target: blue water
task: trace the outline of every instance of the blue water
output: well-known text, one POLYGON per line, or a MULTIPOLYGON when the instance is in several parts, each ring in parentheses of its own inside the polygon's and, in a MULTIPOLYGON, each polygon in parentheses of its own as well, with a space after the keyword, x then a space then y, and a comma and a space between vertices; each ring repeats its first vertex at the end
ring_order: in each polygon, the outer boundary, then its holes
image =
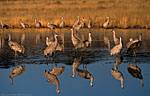
MULTIPOLYGON (((143 77, 144 87, 142 87, 140 79, 132 77, 127 70, 127 66, 130 64, 134 65, 133 56, 127 56, 126 52, 122 52, 124 57, 123 62, 118 66, 118 70, 123 74, 124 80, 124 87, 122 90, 120 80, 115 79, 111 74, 111 70, 114 66, 115 56, 110 56, 109 51, 106 45, 104 45, 104 41, 103 36, 106 35, 110 38, 111 44, 111 48, 114 46, 111 32, 101 32, 98 30, 93 30, 92 37, 93 35, 93 40, 91 48, 85 49, 87 50, 83 52, 81 51, 75 54, 72 43, 70 37, 70 30, 65 30, 65 34, 63 30, 59 30, 57 33, 64 36, 65 44, 65 48, 64 52, 57 52, 55 57, 51 59, 54 61, 48 60, 48 57, 43 57, 43 51, 46 47, 45 42, 45 37, 51 33, 46 30, 39 31, 27 29, 20 32, 16 32, 16 30, 11 30, 3 32, 0 33, 0 38, 3 43, 1 43, 0 56, 0 77, 1 75, 0 84, 0 96, 14 95, 23 96, 53 96, 57 95, 70 96, 95 96, 99 95, 106 96, 114 95, 121 96, 150 96, 150 82, 149 84, 150 78, 150 69, 149 71, 150 66, 149 62, 150 58, 150 43, 146 43, 150 41, 150 34, 143 32, 142 36, 144 37, 141 48, 137 51, 136 64, 141 69, 141 73, 143 77), (59 80, 61 93, 56 93, 56 85, 51 83, 47 81, 47 79, 44 74, 45 69, 49 71, 48 67, 49 66, 52 70, 56 64, 58 67, 65 66, 65 71, 61 75, 57 76, 58 80, 59 80), (72 65, 75 57, 83 55, 83 59, 78 69, 86 69, 89 73, 93 75, 94 79, 93 83, 93 87, 90 86, 90 79, 86 79, 82 78, 75 73, 76 78, 72 78, 72 65), (12 41, 15 41, 21 44, 22 41, 24 46, 26 50, 24 55, 18 54, 19 56, 15 61, 14 56, 14 52, 9 48, 7 39, 9 32, 12 37, 12 41), (11 82, 9 75, 16 66, 16 62, 18 63, 17 67, 22 66, 20 65, 25 65, 25 72, 18 76, 13 78, 13 85, 10 84, 11 82), (25 40, 21 41, 22 34, 25 34, 25 40), (88 68, 84 68, 85 65, 88 68), (48 65, 47 67, 47 61, 48 65)), ((123 38, 123 44, 125 44, 128 40, 127 36, 130 36, 134 38, 138 38, 138 33, 142 32, 141 30, 136 31, 118 31, 117 37, 122 36, 123 38)), ((81 33, 86 35, 84 35, 86 40, 88 31, 87 31, 81 33)), ((125 47, 123 47, 123 51, 126 51, 125 47)))

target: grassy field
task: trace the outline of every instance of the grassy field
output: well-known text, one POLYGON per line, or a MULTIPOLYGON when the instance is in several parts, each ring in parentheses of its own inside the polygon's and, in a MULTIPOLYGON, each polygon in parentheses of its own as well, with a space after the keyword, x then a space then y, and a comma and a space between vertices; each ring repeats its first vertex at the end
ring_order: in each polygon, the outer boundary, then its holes
POLYGON ((65 22, 67 26, 72 26, 75 21, 77 20, 77 16, 84 17, 86 18, 85 22, 87 23, 89 18, 90 19, 92 20, 92 24, 96 27, 101 27, 106 20, 106 17, 109 16, 110 18, 110 26, 108 27, 128 28, 150 28, 150 0, 0 0, 0 20, 2 20, 4 24, 7 24, 12 27, 14 26, 16 27, 20 27, 19 20, 21 19, 25 22, 29 24, 29 26, 34 26, 34 19, 36 18, 41 22, 43 26, 46 26, 48 21, 51 23, 58 24, 61 22, 61 17, 64 17, 65 22))

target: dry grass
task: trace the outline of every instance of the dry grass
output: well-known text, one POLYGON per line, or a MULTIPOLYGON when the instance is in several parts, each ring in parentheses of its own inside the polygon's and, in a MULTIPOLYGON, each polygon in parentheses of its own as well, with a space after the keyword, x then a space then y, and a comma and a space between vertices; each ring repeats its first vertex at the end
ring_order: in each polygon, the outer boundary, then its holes
POLYGON ((41 22, 43 26, 46 26, 48 21, 55 24, 59 24, 61 20, 61 17, 64 17, 66 24, 66 25, 70 26, 74 23, 77 18, 78 14, 81 17, 85 17, 87 23, 89 18, 92 19, 93 25, 100 28, 105 21, 107 16, 111 17, 110 18, 110 27, 127 28, 150 28, 150 10, 149 4, 150 6, 150 0, 6 0, 0 0, 0 18, 4 23, 9 25, 10 26, 20 27, 19 22, 20 19, 27 23, 31 26, 34 26, 34 19, 36 18, 41 22))

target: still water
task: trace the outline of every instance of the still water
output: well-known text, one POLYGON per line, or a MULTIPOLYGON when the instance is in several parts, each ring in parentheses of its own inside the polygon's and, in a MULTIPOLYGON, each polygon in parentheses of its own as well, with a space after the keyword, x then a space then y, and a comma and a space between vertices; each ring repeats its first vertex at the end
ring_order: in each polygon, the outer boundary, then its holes
MULTIPOLYGON (((114 46, 113 38, 111 30, 106 30, 92 29, 92 42, 91 47, 81 50, 75 51, 71 39, 71 29, 60 29, 54 30, 58 35, 58 40, 64 47, 64 51, 57 51, 54 57, 44 57, 43 53, 46 46, 45 42, 46 36, 51 36, 53 32, 52 32, 47 29, 12 29, 8 30, 0 30, 0 77, 1 75, 0 84, 0 95, 5 96, 11 95, 20 96, 53 96, 57 95, 70 96, 95 96, 99 95, 106 96, 114 95, 121 96, 150 96, 150 63, 150 30, 115 30, 117 39, 121 36, 123 41, 123 47, 122 51, 123 61, 118 67, 118 69, 114 69, 115 59, 115 55, 110 57, 110 52, 108 48, 108 45, 104 43, 104 38, 108 38, 110 42, 110 49, 114 46), (141 32, 142 34, 142 45, 138 51, 137 50, 136 59, 131 55, 126 54, 126 49, 125 45, 129 40, 131 38, 138 39, 141 32), (11 40, 17 42, 25 47, 25 54, 18 53, 18 58, 15 59, 14 51, 9 48, 8 43, 8 34, 12 35, 11 36, 11 40), (128 69, 129 64, 135 65, 136 60, 136 65, 141 71, 141 75, 143 78, 143 86, 142 88, 141 80, 132 76, 128 69), (59 69, 55 72, 62 70, 57 75, 53 75, 54 78, 58 80, 54 84, 48 81, 45 75, 45 70, 50 71, 53 69, 59 69), (117 80, 111 73, 112 68, 117 72, 120 73, 123 78, 123 88, 121 88, 121 80, 117 80), (75 74, 73 79, 73 63, 77 63, 78 68, 74 70, 75 74), (56 92, 57 87, 59 87, 55 85, 59 85, 60 94, 56 92), (18 75, 13 74, 12 72, 14 69, 18 75), (15 70, 18 67, 19 72, 15 70), (86 76, 81 76, 84 74, 86 76)), ((84 29, 78 32, 78 36, 86 41, 88 38, 88 30, 84 29)))

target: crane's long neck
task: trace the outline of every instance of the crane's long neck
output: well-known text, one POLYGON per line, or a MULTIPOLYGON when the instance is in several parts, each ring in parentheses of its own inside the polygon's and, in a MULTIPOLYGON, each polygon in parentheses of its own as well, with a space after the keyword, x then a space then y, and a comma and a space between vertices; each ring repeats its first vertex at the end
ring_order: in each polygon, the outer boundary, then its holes
POLYGON ((116 38, 115 33, 115 31, 113 31, 113 38, 116 38))
POLYGON ((107 20, 107 23, 109 23, 109 17, 107 20))
POLYGON ((58 43, 57 36, 55 34, 55 47, 56 47, 58 43))
POLYGON ((122 39, 120 37, 120 44, 122 47, 122 39))
POLYGON ((71 32, 72 30, 72 38, 74 36, 74 32, 72 28, 71 32))
POLYGON ((121 78, 121 88, 124 88, 123 82, 123 78, 121 78))

